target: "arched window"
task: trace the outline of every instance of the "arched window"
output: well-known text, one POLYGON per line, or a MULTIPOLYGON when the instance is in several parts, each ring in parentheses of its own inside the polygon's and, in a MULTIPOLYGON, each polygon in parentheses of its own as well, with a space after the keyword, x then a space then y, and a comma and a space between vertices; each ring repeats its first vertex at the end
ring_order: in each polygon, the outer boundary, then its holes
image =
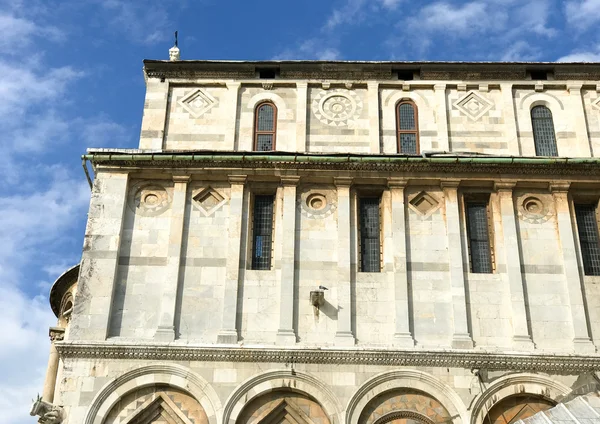
POLYGON ((534 106, 531 110, 532 127, 536 153, 537 156, 558 156, 557 147, 551 111, 545 106, 534 106))
POLYGON ((277 109, 273 103, 267 102, 263 102, 258 105, 255 110, 254 144, 254 151, 270 151, 275 150, 276 134, 277 109))
POLYGON ((399 102, 396 108, 397 134, 398 153, 411 154, 419 154, 418 116, 416 106, 411 100, 404 100, 399 102))

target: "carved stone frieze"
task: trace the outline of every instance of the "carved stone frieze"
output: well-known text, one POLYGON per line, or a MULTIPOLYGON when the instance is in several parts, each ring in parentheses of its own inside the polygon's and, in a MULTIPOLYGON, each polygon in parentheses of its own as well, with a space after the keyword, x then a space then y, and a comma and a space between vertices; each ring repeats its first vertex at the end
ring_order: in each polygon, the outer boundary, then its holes
POLYGON ((220 362, 244 362, 332 364, 353 364, 420 367, 450 367, 472 369, 502 370, 576 373, 600 370, 600 355, 578 355, 520 354, 510 354, 479 352, 469 352, 453 350, 352 350, 316 349, 292 349, 232 348, 218 347, 212 348, 165 345, 161 346, 91 343, 90 344, 63 342, 56 345, 61 358, 130 359, 141 360, 205 361, 220 362))

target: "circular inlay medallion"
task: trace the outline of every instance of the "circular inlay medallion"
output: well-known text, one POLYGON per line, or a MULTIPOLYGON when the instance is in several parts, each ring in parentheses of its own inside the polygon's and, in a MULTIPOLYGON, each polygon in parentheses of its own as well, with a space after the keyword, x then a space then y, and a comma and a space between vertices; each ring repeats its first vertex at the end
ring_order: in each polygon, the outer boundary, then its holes
POLYGON ((300 198, 298 201, 302 215, 312 219, 323 219, 332 214, 336 210, 335 193, 333 190, 307 190, 301 194, 300 198))
POLYGON ((531 223, 541 223, 547 221, 552 214, 549 210, 546 204, 541 197, 529 195, 521 196, 517 201, 518 209, 518 215, 521 220, 531 223))
POLYGON ((164 212, 170 206, 170 198, 165 188, 157 184, 143 184, 141 185, 134 185, 130 193, 129 204, 131 208, 135 213, 146 216, 155 216, 164 212))
POLYGON ((316 96, 312 103, 312 110, 315 116, 323 123, 332 126, 345 126, 359 117, 363 106, 359 96, 354 91, 342 89, 333 89, 335 90, 322 91, 316 96))

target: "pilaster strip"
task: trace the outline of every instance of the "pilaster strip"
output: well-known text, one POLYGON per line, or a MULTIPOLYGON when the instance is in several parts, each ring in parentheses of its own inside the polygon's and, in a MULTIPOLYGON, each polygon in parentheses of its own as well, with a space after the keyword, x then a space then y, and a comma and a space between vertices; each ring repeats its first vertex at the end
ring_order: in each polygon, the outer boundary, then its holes
POLYGON ((517 128, 516 116, 512 89, 514 85, 511 83, 500 83, 503 107, 502 109, 504 116, 505 139, 508 146, 508 154, 517 156, 521 154, 520 149, 517 128))
POLYGON ((232 344, 238 342, 238 330, 236 326, 238 289, 240 272, 240 263, 242 231, 242 214, 244 190, 244 186, 247 176, 243 175, 233 175, 228 179, 231 185, 230 194, 229 227, 226 267, 226 275, 223 302, 223 308, 222 327, 217 337, 218 343, 232 344))
POLYGON ((559 183, 551 183, 550 189, 554 198, 560 244, 563 257, 563 264, 566 288, 569 298, 574 334, 574 346, 576 352, 594 352, 595 349, 591 341, 588 329, 588 322, 584 300, 582 278, 578 264, 577 251, 575 244, 574 230, 572 223, 572 216, 569 202, 568 191, 570 183, 561 182, 559 183))
POLYGON ((379 96, 379 82, 371 81, 367 83, 368 93, 368 105, 369 125, 370 147, 370 153, 375 154, 381 153, 380 132, 379 96))
POLYGON ((355 341, 351 324, 352 319, 351 314, 351 246, 350 187, 352 180, 351 178, 335 178, 334 181, 337 187, 338 207, 337 211, 338 215, 338 274, 337 278, 338 290, 338 325, 335 339, 335 343, 339 345, 354 345, 355 341))
POLYGON ((280 283, 280 320, 279 327, 276 338, 278 344, 288 345, 296 343, 296 335, 293 327, 294 303, 295 254, 296 218, 296 186, 301 178, 294 176, 282 176, 281 180, 283 192, 283 205, 282 217, 280 221, 283 228, 281 240, 282 245, 280 283))
POLYGON ((306 152, 307 150, 306 142, 307 124, 307 113, 308 91, 308 84, 305 82, 296 82, 297 92, 297 98, 296 121, 296 151, 301 152, 306 152))
POLYGON ((173 193, 172 210, 170 227, 165 280, 162 286, 163 291, 161 297, 159 322, 155 334, 154 339, 162 341, 172 341, 176 338, 175 331, 175 317, 176 301, 179 283, 182 244, 186 204, 187 191, 188 183, 191 179, 189 175, 173 175, 174 188, 173 193))
POLYGON ((513 342, 516 348, 525 349, 529 350, 534 348, 527 322, 527 315, 524 291, 524 283, 521 272, 521 262, 519 252, 519 240, 516 227, 515 214, 513 196, 513 189, 516 184, 515 182, 499 182, 495 184, 495 189, 498 193, 499 197, 506 268, 506 277, 508 280, 510 302, 512 309, 513 337, 513 342))
POLYGON ((464 278, 463 259, 463 254, 458 196, 457 192, 460 180, 445 180, 440 183, 444 193, 446 212, 446 222, 448 242, 450 289, 452 296, 452 303, 454 330, 452 341, 452 347, 457 348, 473 348, 473 343, 469 329, 467 315, 466 290, 464 278))
POLYGON ((436 84, 434 87, 435 96, 437 105, 436 114, 438 144, 438 148, 437 150, 449 152, 450 150, 448 132, 447 113, 446 84, 436 84))
POLYGON ((586 114, 583 102, 583 98, 581 92, 582 84, 568 84, 567 89, 569 92, 570 107, 569 109, 572 113, 574 129, 576 134, 579 154, 580 157, 588 157, 592 156, 591 147, 586 124, 586 114))
POLYGON ((229 105, 228 108, 231 112, 227 124, 224 136, 224 149, 227 150, 235 151, 236 144, 235 140, 236 134, 236 124, 238 116, 238 102, 239 90, 242 84, 238 82, 227 82, 228 97, 227 101, 229 105))

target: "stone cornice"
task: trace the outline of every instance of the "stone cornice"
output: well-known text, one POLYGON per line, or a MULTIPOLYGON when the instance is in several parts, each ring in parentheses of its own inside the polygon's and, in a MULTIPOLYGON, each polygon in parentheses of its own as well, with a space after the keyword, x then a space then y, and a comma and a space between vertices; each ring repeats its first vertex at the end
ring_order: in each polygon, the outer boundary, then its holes
POLYGON ((418 350, 296 349, 221 347, 196 347, 169 345, 152 345, 130 344, 58 342, 56 346, 61 358, 131 359, 136 360, 159 360, 221 362, 245 362, 327 364, 375 365, 421 367, 448 367, 474 369, 577 373, 587 371, 600 371, 600 355, 583 356, 579 355, 514 353, 508 354, 454 350, 418 350))
POLYGON ((398 80, 397 71, 411 71, 419 73, 421 80, 460 80, 469 81, 490 80, 499 81, 506 80, 532 82, 526 79, 528 70, 540 70, 553 72, 555 80, 570 80, 593 81, 600 79, 600 65, 596 63, 530 63, 466 62, 402 62, 298 61, 228 61, 192 60, 176 61, 144 60, 144 71, 149 78, 178 78, 189 79, 210 78, 233 79, 257 79, 257 70, 264 69, 276 70, 279 79, 338 80, 398 80))
POLYGON ((183 152, 137 153, 129 154, 109 152, 84 155, 83 159, 90 160, 96 166, 101 166, 138 169, 184 169, 188 172, 204 169, 247 170, 290 170, 367 171, 396 173, 413 174, 427 173, 433 175, 460 177, 459 174, 484 174, 500 176, 504 179, 508 175, 526 175, 543 176, 543 179, 564 176, 581 176, 600 177, 600 158, 555 158, 460 156, 437 156, 430 157, 391 155, 330 155, 296 154, 280 152, 265 154, 254 152, 183 152))

